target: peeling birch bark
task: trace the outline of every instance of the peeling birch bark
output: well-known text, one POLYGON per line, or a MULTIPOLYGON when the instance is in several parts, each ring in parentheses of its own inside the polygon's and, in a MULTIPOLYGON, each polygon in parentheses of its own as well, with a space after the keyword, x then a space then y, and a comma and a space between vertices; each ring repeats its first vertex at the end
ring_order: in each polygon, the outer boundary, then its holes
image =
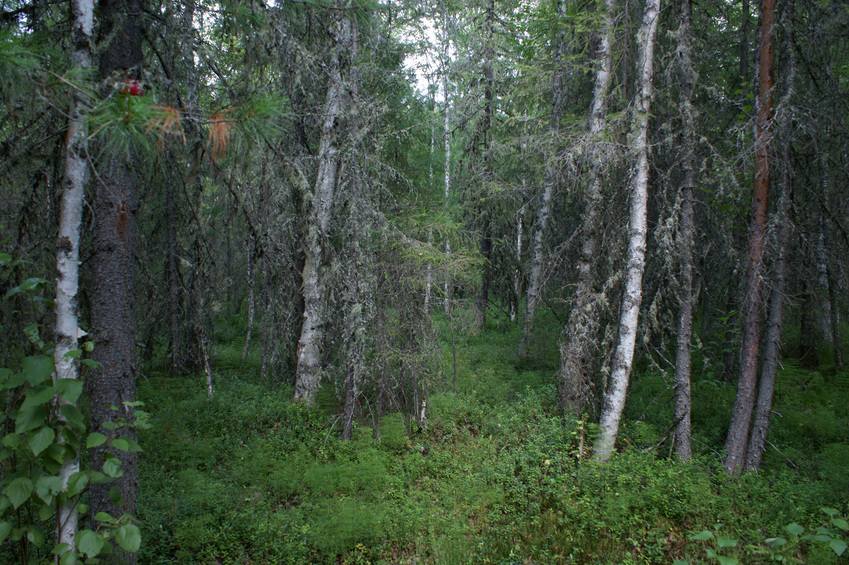
POLYGON ((640 307, 642 302, 642 281, 645 265, 647 222, 649 164, 648 131, 652 93, 653 58, 660 6, 660 0, 647 0, 639 37, 639 59, 640 65, 638 98, 634 115, 634 131, 633 152, 636 158, 636 171, 631 190, 628 257, 619 327, 619 341, 614 354, 612 370, 599 425, 600 433, 595 446, 595 460, 606 462, 612 455, 625 402, 628 383, 632 366, 640 307))

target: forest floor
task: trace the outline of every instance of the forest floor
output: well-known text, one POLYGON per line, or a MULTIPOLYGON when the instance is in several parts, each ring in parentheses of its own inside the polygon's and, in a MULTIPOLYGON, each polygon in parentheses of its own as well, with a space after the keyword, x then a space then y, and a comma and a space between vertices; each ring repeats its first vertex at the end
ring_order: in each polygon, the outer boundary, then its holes
POLYGON ((429 377, 428 426, 420 426, 399 414, 360 420, 352 441, 342 442, 330 394, 318 410, 290 404, 290 388, 259 382, 257 358, 242 364, 239 336, 216 348, 215 397, 207 398, 203 378, 168 379, 151 371, 139 392, 152 415, 152 428, 142 433, 139 516, 143 534, 140 564, 240 564, 361 563, 410 564, 536 563, 543 564, 849 563, 846 516, 849 502, 849 393, 845 371, 803 369, 789 359, 779 374, 769 446, 761 472, 731 479, 721 471, 720 453, 735 392, 733 385, 714 378, 708 350, 698 351, 693 388, 694 460, 683 464, 672 456, 667 431, 672 421, 672 378, 657 366, 637 366, 619 441, 619 453, 606 465, 596 465, 586 457, 595 431, 590 419, 564 422, 556 407, 556 390, 551 377, 557 362, 555 320, 543 325, 526 361, 515 361, 520 329, 509 321, 496 319, 479 335, 455 330, 456 384, 449 327, 441 327, 442 374, 429 377))

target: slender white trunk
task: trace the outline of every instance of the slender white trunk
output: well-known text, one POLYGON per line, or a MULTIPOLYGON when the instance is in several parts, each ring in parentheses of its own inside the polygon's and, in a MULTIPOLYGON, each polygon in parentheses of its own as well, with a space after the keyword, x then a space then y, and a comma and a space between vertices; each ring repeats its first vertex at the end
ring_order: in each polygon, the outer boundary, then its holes
POLYGON ((343 77, 343 60, 356 57, 356 27, 343 10, 337 12, 332 31, 335 45, 346 52, 333 51, 329 66, 329 81, 319 150, 318 169, 313 196, 311 225, 306 239, 306 257, 303 272, 304 320, 299 342, 294 399, 307 404, 313 404, 321 377, 321 347, 323 339, 326 304, 326 274, 324 270, 326 237, 332 214, 337 187, 341 174, 341 135, 349 117, 350 104, 348 89, 343 77))
MULTIPOLYGON (((447 12, 444 5, 442 5, 443 17, 443 40, 442 81, 444 102, 444 195, 446 208, 448 206, 451 192, 451 175, 450 112, 451 108, 448 71, 449 63, 450 44, 447 12)), ((444 284, 444 310, 446 315, 450 314, 451 288, 452 283, 449 275, 444 284)), ((446 238, 445 245, 445 253, 448 258, 451 254, 450 239, 446 238)))
MULTIPOLYGON (((56 342, 54 356, 55 368, 54 379, 80 379, 75 359, 65 356, 68 352, 78 349, 78 337, 79 333, 77 296, 79 279, 79 248, 84 190, 88 174, 86 141, 88 134, 85 120, 86 102, 75 88, 72 95, 61 206, 59 231, 57 241, 57 270, 55 306, 56 320, 55 332, 56 342)), ((73 19, 72 36, 74 43, 71 61, 72 67, 81 71, 89 69, 91 65, 91 41, 93 25, 94 4, 92 0, 75 0, 71 3, 73 19)), ((56 565, 66 553, 75 551, 75 543, 78 526, 78 512, 75 500, 68 500, 57 508, 56 544, 68 544, 66 551, 55 556, 56 565)), ((67 489, 68 478, 80 469, 79 453, 75 450, 67 450, 75 453, 70 457, 66 456, 58 473, 63 490, 67 489)), ((63 397, 58 402, 68 402, 63 397)), ((64 420, 60 412, 59 419, 64 420)))
POLYGON ((619 342, 614 354, 612 371, 600 422, 600 433, 595 448, 595 459, 602 462, 607 461, 612 454, 625 401, 627 388, 633 359, 638 319, 642 298, 642 280, 645 264, 645 252, 647 227, 648 179, 649 168, 648 157, 648 130, 652 92, 653 58, 658 19, 660 0, 647 0, 639 37, 639 59, 640 65, 638 97, 634 115, 634 133, 633 150, 636 162, 636 174, 633 180, 631 192, 628 258, 619 329, 619 342))
MULTIPOLYGON (((513 323, 517 319, 521 289, 521 268, 523 240, 523 224, 524 204, 517 213, 516 232, 516 267, 514 271, 513 283, 514 287, 514 299, 511 304, 510 318, 513 323)), ((523 177, 522 181, 524 194, 526 188, 526 179, 523 177)))
MULTIPOLYGON (((424 309, 425 315, 429 315, 430 311, 432 294, 432 264, 429 260, 426 267, 426 290, 424 302, 424 309)), ((430 149, 429 172, 430 187, 433 187, 434 179, 434 170, 433 163, 435 152, 435 125, 431 121, 430 149)), ((428 231, 428 246, 432 245, 433 237, 433 230, 431 226, 428 231)))

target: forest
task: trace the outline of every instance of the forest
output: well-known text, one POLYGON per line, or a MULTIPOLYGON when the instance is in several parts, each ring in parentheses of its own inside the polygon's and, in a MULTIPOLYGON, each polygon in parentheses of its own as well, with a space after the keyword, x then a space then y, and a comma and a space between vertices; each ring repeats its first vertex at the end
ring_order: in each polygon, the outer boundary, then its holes
POLYGON ((849 4, 841 0, 248 0, 0 0, 0 563, 73 565, 458 564, 849 564, 849 368, 846 363, 849 259, 849 4))

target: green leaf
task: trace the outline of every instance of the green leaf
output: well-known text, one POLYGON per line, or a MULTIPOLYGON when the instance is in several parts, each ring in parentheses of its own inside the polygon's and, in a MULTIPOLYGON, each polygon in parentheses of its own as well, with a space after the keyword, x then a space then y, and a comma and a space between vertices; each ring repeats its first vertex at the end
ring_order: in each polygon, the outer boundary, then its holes
POLYGON ((844 552, 845 552, 847 548, 847 544, 842 540, 838 539, 833 539, 829 544, 829 546, 834 552, 838 556, 842 556, 844 552))
POLYGON ((20 444, 23 438, 21 434, 14 433, 10 433, 2 438, 2 444, 12 449, 16 449, 20 444))
POLYGON ((792 523, 783 528, 790 534, 796 536, 803 534, 805 530, 805 528, 797 523, 792 523))
POLYGON ((62 491, 62 482, 60 478, 56 476, 41 476, 36 482, 35 488, 37 496, 48 505, 53 503, 52 502, 53 497, 62 491))
POLYGON ((12 287, 4 296, 4 300, 8 300, 12 297, 21 292, 21 291, 20 287, 12 287))
POLYGON ((93 432, 88 435, 86 443, 86 447, 89 448, 99 447, 105 443, 107 439, 105 435, 97 432, 93 432))
POLYGON ((108 430, 113 431, 123 427, 123 426, 117 423, 113 422, 106 421, 101 424, 101 427, 108 430))
POLYGON ((12 524, 7 521, 2 521, 0 524, 0 545, 4 542, 11 532, 12 528, 12 524))
POLYGON ((115 533, 115 539, 122 548, 130 552, 137 552, 139 549, 141 541, 141 535, 138 527, 132 524, 127 524, 118 528, 115 533))
POLYGON ((44 541, 44 536, 41 531, 37 528, 31 527, 27 532, 27 540, 31 543, 37 547, 41 545, 44 541))
POLYGON ((123 498, 120 489, 116 487, 111 487, 108 492, 108 496, 115 506, 122 506, 123 498))
POLYGON ((71 359, 75 359, 79 357, 82 353, 82 349, 73 349, 75 350, 70 350, 66 352, 63 356, 63 358, 67 360, 71 359))
POLYGON ((79 532, 76 539, 78 550, 89 558, 94 557, 100 553, 103 547, 104 541, 102 537, 91 530, 86 529, 79 532))
POLYGON ((40 277, 33 277, 24 281, 20 286, 21 290, 29 291, 38 289, 42 288, 49 282, 45 279, 40 277))
POLYGON ((720 548, 734 547, 737 545, 738 541, 737 539, 727 538, 719 536, 717 539, 717 543, 720 548))
POLYGON ((68 551, 61 556, 59 561, 59 565, 76 565, 77 561, 76 554, 72 551, 68 551))
POLYGON ((781 537, 775 538, 769 538, 765 540, 767 544, 773 547, 780 547, 786 545, 787 541, 786 539, 781 537))
POLYGON ((721 556, 717 555, 716 557, 721 565, 739 565, 738 559, 731 557, 721 556))
POLYGON ((61 465, 64 462, 66 449, 71 450, 70 457, 74 457, 75 451, 71 446, 66 446, 54 444, 49 445, 44 454, 47 457, 51 460, 61 465))
POLYGON ((83 384, 81 380, 75 379, 58 379, 55 384, 55 388, 60 395, 71 404, 76 404, 83 391, 83 384))
POLYGON ((123 473, 121 466, 121 461, 114 457, 110 457, 105 460, 103 464, 103 473, 110 477, 117 478, 121 477, 123 473))
POLYGON ((86 426, 85 420, 81 411, 75 406, 71 404, 64 404, 60 406, 60 411, 71 429, 72 429, 79 434, 83 434, 85 432, 86 426))
POLYGON ((28 392, 24 401, 21 406, 22 408, 44 404, 53 399, 55 395, 55 389, 50 385, 44 385, 42 386, 37 386, 28 392))
POLYGON ((845 531, 849 530, 849 523, 845 519, 839 518, 832 518, 832 524, 841 530, 845 531))
POLYGON ((80 360, 81 363, 94 370, 100 369, 101 365, 99 362, 89 358, 85 358, 80 360))
POLYGON ((702 541, 714 539, 714 535, 712 531, 708 530, 704 530, 698 534, 691 535, 688 539, 695 541, 702 541))
POLYGON ((41 521, 45 522, 49 520, 54 514, 54 508, 48 503, 41 506, 38 510, 38 516, 41 521))
POLYGON ((827 507, 822 507, 821 510, 823 512, 829 516, 834 516, 838 514, 838 510, 833 508, 827 507))
POLYGON ((67 495, 70 498, 82 492, 88 484, 89 480, 88 474, 82 471, 78 471, 71 475, 68 480, 66 489, 67 495))
POLYGON ((129 444, 125 438, 117 438, 111 441, 111 445, 117 449, 123 451, 129 451, 130 447, 129 444))
POLYGON ((37 456, 43 452, 46 448, 52 444, 55 438, 55 433, 53 429, 47 426, 45 426, 38 429, 36 432, 29 435, 28 444, 34 455, 37 456))
POLYGON ((105 522, 111 524, 117 524, 118 520, 109 514, 105 512, 98 512, 94 517, 96 521, 105 522))
POLYGON ((16 433, 24 433, 42 426, 46 423, 47 414, 46 407, 43 405, 20 407, 16 420, 16 433))
POLYGON ((41 356, 30 356, 23 359, 21 370, 26 376, 27 381, 34 386, 40 384, 46 380, 49 379, 55 368, 53 358, 48 356, 43 355, 41 356))
POLYGON ((7 390, 16 388, 22 386, 26 381, 26 375, 23 373, 16 373, 8 378, 8 380, 4 383, 3 388, 7 390))
POLYGON ((18 509, 31 496, 33 489, 33 483, 28 477, 19 477, 7 485, 3 492, 9 499, 15 509, 18 509))

